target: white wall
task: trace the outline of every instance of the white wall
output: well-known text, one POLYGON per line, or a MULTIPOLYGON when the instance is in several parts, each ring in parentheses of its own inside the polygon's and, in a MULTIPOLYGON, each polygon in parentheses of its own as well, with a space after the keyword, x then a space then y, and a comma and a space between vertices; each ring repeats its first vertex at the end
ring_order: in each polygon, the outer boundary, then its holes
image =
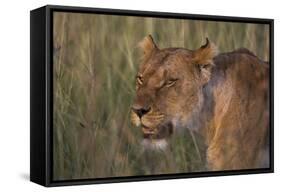
POLYGON ((218 15, 271 18, 275 18, 275 133, 275 174, 267 174, 235 176, 189 179, 155 181, 151 182, 141 182, 114 184, 92 185, 85 186, 65 187, 48 189, 32 183, 28 181, 29 169, 29 10, 48 4, 58 4, 55 0, 44 1, 33 0, 25 1, 20 1, 8 0, 6 1, 1 1, 0 14, 0 107, 0 191, 9 191, 13 190, 26 191, 95 191, 142 191, 146 190, 167 191, 179 190, 192 191, 242 191, 255 191, 280 190, 281 186, 281 172, 280 145, 281 137, 280 130, 281 120, 280 116, 281 112, 281 90, 279 84, 281 81, 280 53, 281 15, 278 0, 258 0, 252 1, 238 0, 228 1, 210 0, 205 2, 197 0, 190 1, 186 0, 174 0, 166 1, 160 0, 156 1, 148 0, 135 1, 125 0, 94 0, 86 2, 71 0, 65 0, 59 1, 60 4, 65 5, 97 7, 157 11, 175 12, 218 15))

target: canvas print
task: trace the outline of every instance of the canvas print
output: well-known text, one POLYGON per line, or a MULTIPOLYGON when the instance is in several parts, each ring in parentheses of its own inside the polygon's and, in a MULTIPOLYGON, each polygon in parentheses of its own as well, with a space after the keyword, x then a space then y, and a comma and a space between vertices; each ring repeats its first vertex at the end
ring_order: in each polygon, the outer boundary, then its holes
POLYGON ((75 179, 88 179, 203 172, 209 172, 269 168, 270 164, 270 123, 269 106, 270 90, 269 86, 270 34, 269 24, 181 19, 97 14, 91 13, 53 12, 53 154, 52 158, 53 168, 52 176, 55 181, 75 179))

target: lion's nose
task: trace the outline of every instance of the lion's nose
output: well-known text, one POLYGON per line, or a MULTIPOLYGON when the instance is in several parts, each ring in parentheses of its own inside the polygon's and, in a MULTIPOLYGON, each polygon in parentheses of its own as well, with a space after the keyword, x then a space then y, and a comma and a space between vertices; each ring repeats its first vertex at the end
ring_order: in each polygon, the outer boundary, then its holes
POLYGON ((140 118, 151 110, 151 107, 144 108, 144 107, 133 106, 132 109, 138 116, 140 118))

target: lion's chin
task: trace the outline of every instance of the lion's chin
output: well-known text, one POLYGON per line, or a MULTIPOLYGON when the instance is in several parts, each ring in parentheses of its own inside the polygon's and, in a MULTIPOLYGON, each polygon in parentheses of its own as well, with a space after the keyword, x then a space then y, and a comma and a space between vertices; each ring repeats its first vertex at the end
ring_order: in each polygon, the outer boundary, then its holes
POLYGON ((165 140, 167 139, 146 139, 146 138, 142 140, 142 145, 145 149, 152 150, 165 150, 167 148, 168 144, 169 143, 165 140))

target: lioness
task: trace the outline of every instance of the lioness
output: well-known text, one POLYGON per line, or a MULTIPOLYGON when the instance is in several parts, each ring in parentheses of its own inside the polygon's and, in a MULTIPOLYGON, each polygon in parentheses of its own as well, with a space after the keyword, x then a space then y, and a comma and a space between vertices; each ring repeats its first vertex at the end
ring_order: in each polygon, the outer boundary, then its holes
POLYGON ((183 128, 189 129, 202 135, 207 146, 207 166, 209 170, 226 170, 260 168, 269 166, 269 154, 268 150, 269 130, 269 64, 261 60, 251 52, 244 48, 230 52, 218 54, 218 50, 214 43, 208 41, 197 50, 190 50, 182 48, 171 48, 159 49, 150 35, 142 40, 139 45, 143 51, 143 58, 136 77, 136 94, 131 113, 131 121, 137 126, 141 127, 144 138, 143 143, 146 147, 164 149, 167 144, 167 139, 177 130, 183 128))

